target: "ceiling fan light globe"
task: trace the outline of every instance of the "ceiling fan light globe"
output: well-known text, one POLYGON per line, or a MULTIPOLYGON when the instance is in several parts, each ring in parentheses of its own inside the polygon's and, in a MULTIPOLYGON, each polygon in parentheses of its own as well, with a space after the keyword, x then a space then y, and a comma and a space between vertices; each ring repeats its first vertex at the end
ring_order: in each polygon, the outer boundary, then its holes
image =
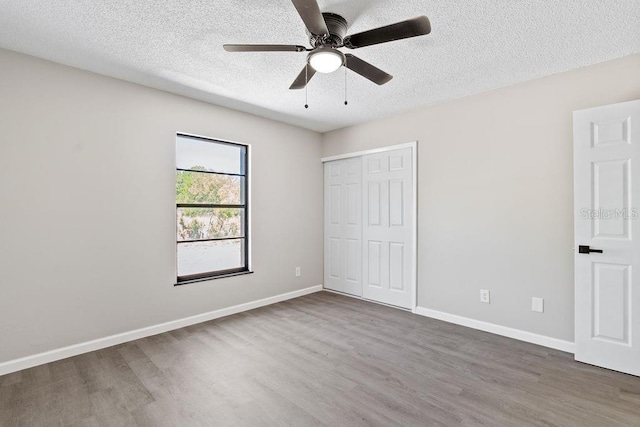
POLYGON ((314 70, 320 73, 331 73, 339 69, 344 63, 344 54, 336 49, 328 48, 320 48, 310 53, 308 59, 309 63, 314 70))

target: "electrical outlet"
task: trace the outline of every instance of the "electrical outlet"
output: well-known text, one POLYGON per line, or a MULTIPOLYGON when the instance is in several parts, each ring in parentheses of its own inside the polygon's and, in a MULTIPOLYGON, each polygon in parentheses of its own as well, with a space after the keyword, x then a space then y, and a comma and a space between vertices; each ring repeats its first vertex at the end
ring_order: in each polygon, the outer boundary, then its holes
POLYGON ((295 269, 295 273, 296 277, 300 277, 301 275, 301 269, 300 267, 296 267, 295 269))
POLYGON ((489 304, 490 302, 490 291, 481 289, 480 292, 480 302, 483 303, 489 304))
POLYGON ((532 300, 532 311, 542 313, 544 312, 544 300, 543 298, 533 297, 532 300))

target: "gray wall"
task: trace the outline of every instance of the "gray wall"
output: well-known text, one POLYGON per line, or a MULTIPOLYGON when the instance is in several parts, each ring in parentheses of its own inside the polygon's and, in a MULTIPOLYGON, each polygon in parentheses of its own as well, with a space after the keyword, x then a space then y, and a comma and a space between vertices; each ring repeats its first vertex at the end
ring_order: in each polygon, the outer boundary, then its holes
POLYGON ((368 123, 331 132, 323 136, 323 157, 418 140, 418 212, 418 304, 423 307, 566 340, 573 341, 573 232, 572 111, 640 98, 640 54, 544 78, 368 123), (531 312, 532 296, 545 297, 545 314, 531 312), (488 305, 479 303, 480 288, 491 290, 492 303, 488 305))
POLYGON ((102 337, 260 299, 322 283, 322 200, 321 135, 305 130, 18 54, 0 49, 0 198, 2 202, 0 228, 0 362, 102 337), (252 144, 252 234, 254 274, 175 287, 175 133, 180 131, 252 144), (302 277, 295 278, 295 266, 302 267, 302 277))

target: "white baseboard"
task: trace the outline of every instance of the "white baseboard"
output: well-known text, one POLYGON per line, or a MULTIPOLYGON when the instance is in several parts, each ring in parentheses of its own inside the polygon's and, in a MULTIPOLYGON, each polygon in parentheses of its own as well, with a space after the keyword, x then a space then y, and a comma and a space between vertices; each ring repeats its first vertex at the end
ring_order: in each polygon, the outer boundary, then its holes
POLYGON ((321 291, 323 285, 318 285, 274 296, 263 299, 205 313, 164 323, 122 333, 49 351, 42 353, 0 363, 0 375, 3 375, 40 365, 101 349, 146 337, 193 325, 276 303, 321 291))
POLYGON ((414 312, 416 314, 431 318, 479 330, 519 340, 551 348, 570 353, 574 353, 574 343, 572 342, 533 333, 490 323, 447 313, 421 307, 417 306, 414 312))

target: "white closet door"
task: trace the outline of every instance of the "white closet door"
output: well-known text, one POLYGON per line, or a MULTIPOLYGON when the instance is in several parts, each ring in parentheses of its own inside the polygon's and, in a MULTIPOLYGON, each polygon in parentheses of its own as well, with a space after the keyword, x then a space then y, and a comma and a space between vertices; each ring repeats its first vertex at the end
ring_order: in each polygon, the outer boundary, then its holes
POLYGON ((324 258, 324 288, 359 296, 362 296, 362 183, 362 157, 328 162, 324 164, 325 182, 325 227, 324 258))
POLYGON ((413 287, 414 243, 413 168, 411 147, 363 156, 363 222, 363 297, 369 299, 405 308, 413 308, 414 291, 413 287))

